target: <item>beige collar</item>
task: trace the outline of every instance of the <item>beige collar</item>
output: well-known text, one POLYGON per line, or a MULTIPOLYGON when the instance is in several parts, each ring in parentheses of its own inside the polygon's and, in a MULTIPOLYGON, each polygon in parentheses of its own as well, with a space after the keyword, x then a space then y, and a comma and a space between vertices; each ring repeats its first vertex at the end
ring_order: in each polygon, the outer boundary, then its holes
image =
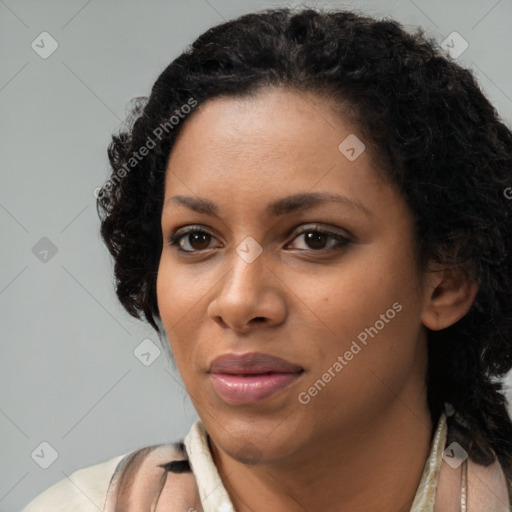
MULTIPOLYGON (((207 440, 207 434, 202 423, 199 419, 192 426, 184 441, 191 466, 196 479, 202 505, 205 512, 236 512, 223 484, 212 457, 207 440)), ((430 453, 428 457, 412 507, 410 512, 434 512, 434 507, 443 451, 447 434, 446 415, 442 413, 434 434, 430 453)))
POLYGON ((440 416, 433 438, 430 453, 427 459, 413 503, 410 512, 433 512, 435 502, 437 486, 439 478, 440 468, 442 458, 442 454, 446 443, 447 431, 446 416, 444 412, 440 416))
POLYGON ((202 422, 198 420, 192 426, 185 438, 184 443, 192 470, 196 479, 201 502, 204 512, 235 512, 233 505, 222 482, 212 457, 208 444, 206 431, 202 422))

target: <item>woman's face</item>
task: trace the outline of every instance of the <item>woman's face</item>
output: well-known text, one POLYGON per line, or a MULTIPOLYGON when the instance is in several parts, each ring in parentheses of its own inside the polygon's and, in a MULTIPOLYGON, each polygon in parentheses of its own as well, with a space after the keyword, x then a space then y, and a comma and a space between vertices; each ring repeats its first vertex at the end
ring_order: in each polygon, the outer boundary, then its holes
POLYGON ((414 261, 412 216, 400 194, 375 173, 363 138, 356 128, 340 119, 324 100, 311 94, 300 95, 283 89, 265 89, 253 98, 217 98, 202 105, 187 121, 175 145, 167 169, 162 225, 164 241, 157 281, 158 307, 177 365, 193 403, 216 446, 241 461, 276 461, 342 433, 371 432, 383 416, 408 409, 410 414, 425 410, 426 333, 420 318, 429 291, 422 287, 414 261), (260 354, 246 360, 233 359, 211 366, 217 357, 260 354), (168 242, 179 228, 180 237, 173 246, 168 242), (289 364, 279 364, 261 354, 280 358, 289 364))

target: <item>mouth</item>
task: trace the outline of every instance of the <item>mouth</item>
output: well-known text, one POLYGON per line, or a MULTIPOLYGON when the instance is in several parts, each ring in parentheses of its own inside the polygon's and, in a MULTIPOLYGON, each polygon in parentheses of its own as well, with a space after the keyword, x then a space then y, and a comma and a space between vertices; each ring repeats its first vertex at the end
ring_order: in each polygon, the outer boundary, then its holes
POLYGON ((274 396, 288 388, 301 377, 305 370, 301 367, 283 359, 266 354, 256 353, 246 354, 225 354, 215 359, 212 363, 208 372, 214 389, 221 399, 232 405, 255 403, 274 396))

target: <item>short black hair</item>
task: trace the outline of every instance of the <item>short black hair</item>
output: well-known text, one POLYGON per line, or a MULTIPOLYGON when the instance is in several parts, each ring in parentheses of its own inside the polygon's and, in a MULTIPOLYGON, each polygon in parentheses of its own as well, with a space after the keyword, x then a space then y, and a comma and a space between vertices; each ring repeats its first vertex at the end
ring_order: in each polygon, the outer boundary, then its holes
POLYGON ((250 13, 210 28, 167 66, 153 85, 150 97, 135 98, 126 126, 113 136, 108 151, 112 174, 99 194, 97 204, 101 222, 101 235, 115 261, 116 292, 121 303, 132 316, 146 319, 158 332, 160 319, 156 294, 156 278, 162 246, 161 217, 166 167, 174 142, 196 106, 218 97, 244 97, 271 85, 301 92, 313 92, 332 102, 344 105, 364 136, 381 170, 396 184, 413 213, 415 222, 415 254, 422 269, 430 260, 462 271, 479 285, 471 310, 455 324, 438 332, 427 329, 429 358, 427 377, 428 403, 433 419, 438 418, 446 402, 452 405, 457 414, 448 417, 452 439, 458 439, 474 461, 488 466, 497 456, 510 482, 512 478, 512 426, 500 380, 512 367, 512 203, 504 197, 512 185, 512 134, 479 87, 471 71, 452 61, 422 29, 408 34, 398 22, 388 19, 377 20, 354 12, 306 8, 294 10, 285 8, 250 13))

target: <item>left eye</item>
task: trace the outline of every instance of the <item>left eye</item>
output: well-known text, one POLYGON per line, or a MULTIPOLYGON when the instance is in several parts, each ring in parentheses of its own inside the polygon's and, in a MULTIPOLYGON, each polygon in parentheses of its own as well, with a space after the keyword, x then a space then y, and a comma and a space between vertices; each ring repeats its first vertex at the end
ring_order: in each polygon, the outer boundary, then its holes
MULTIPOLYGON (((306 250, 310 249, 317 252, 321 250, 328 250, 340 248, 350 243, 349 239, 337 233, 316 229, 309 228, 297 233, 294 240, 304 236, 304 242, 308 247, 300 250, 306 250), (329 240, 335 242, 325 247, 329 240)), ((190 253, 199 252, 209 248, 209 244, 215 237, 206 231, 201 229, 191 229, 180 234, 174 232, 169 241, 169 245, 176 246, 179 251, 190 253), (192 249, 184 248, 183 241, 192 249)))
POLYGON ((312 249, 316 251, 324 249, 330 249, 344 246, 348 244, 349 239, 337 233, 315 229, 308 229, 297 234, 296 239, 300 237, 304 236, 304 242, 312 249), (324 247, 329 240, 334 241, 329 247, 324 247))

